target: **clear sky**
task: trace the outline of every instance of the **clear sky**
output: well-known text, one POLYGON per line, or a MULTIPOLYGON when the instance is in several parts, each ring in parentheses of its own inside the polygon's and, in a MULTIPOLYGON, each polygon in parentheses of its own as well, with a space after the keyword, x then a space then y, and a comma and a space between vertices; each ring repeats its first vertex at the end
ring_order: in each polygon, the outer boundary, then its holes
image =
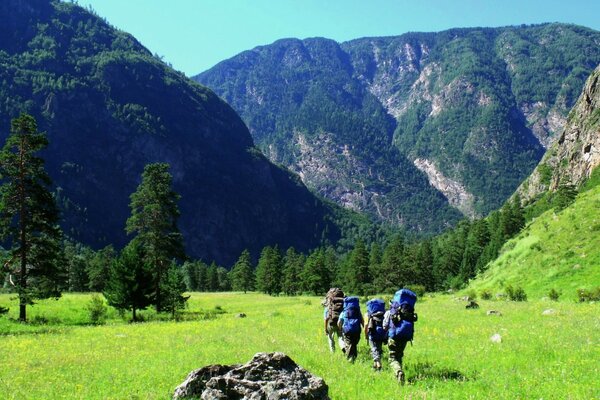
POLYGON ((80 5, 89 6, 116 27, 132 34, 151 51, 161 56, 175 68, 191 77, 240 52, 284 38, 327 37, 341 42, 361 37, 399 35, 406 32, 434 32, 456 27, 491 27, 549 22, 564 22, 577 24, 600 30, 600 0, 79 0, 80 5))

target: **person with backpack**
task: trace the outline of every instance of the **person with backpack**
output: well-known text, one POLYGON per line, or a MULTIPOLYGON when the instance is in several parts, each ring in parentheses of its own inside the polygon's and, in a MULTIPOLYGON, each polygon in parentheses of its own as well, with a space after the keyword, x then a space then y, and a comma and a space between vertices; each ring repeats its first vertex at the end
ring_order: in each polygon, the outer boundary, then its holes
POLYGON ((387 339, 387 334, 383 326, 383 322, 385 314, 385 302, 381 299, 372 299, 367 302, 366 324, 364 329, 365 337, 369 344, 371 350, 371 354, 374 363, 373 368, 377 371, 381 370, 382 364, 381 365, 382 349, 383 344, 387 339))
POLYGON ((336 337, 341 342, 342 335, 341 330, 338 326, 338 320, 343 310, 345 294, 340 288, 331 288, 327 293, 325 299, 322 303, 324 306, 324 323, 325 333, 328 338, 329 347, 332 354, 335 350, 335 341, 336 337))
POLYGON ((391 302, 391 307, 385 314, 383 324, 383 328, 388 332, 388 341, 390 365, 398 381, 404 385, 405 377, 402 366, 404 351, 408 342, 412 343, 414 332, 414 323, 418 318, 414 308, 417 298, 415 293, 407 289, 401 289, 396 292, 391 302))
POLYGON ((344 299, 344 307, 338 321, 338 327, 341 329, 344 341, 346 357, 352 362, 354 362, 357 356, 357 346, 360 340, 362 328, 364 325, 364 321, 360 309, 359 298, 355 296, 349 296, 344 299))

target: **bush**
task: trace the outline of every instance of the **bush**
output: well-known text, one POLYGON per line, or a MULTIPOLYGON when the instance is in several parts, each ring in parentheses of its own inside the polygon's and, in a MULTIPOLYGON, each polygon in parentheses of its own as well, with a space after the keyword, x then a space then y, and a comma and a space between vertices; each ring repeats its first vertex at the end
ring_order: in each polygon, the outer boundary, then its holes
POLYGON ((105 323, 107 315, 108 309, 103 298, 96 294, 91 296, 91 299, 87 306, 87 308, 90 318, 91 323, 96 325, 100 325, 105 323))
POLYGON ((407 285, 406 288, 412 291, 419 297, 423 297, 426 291, 426 290, 425 286, 416 284, 412 284, 414 285, 407 285))
POLYGON ((469 300, 473 300, 473 301, 477 300, 477 294, 475 290, 471 289, 469 290, 468 290, 466 294, 469 299, 469 300))
POLYGON ((481 299, 486 300, 491 300, 493 295, 490 289, 483 289, 480 291, 480 295, 481 299))
POLYGON ((600 287, 596 287, 598 288, 587 290, 589 289, 578 289, 577 292, 578 297, 580 302, 593 301, 600 301, 600 287))
POLYGON ((527 296, 523 288, 519 286, 513 288, 512 285, 508 285, 505 289, 508 297, 510 301, 525 301, 527 300, 527 296))
POLYGON ((553 287, 548 293, 548 297, 553 301, 558 301, 559 297, 560 297, 561 293, 556 290, 553 287))

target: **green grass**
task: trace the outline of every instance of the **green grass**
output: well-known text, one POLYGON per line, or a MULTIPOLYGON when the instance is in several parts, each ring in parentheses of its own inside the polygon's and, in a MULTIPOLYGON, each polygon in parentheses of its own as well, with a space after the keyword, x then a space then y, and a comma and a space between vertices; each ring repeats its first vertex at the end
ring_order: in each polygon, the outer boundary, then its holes
POLYGON ((338 353, 330 355, 322 329, 322 310, 317 297, 272 297, 256 294, 227 293, 223 294, 193 294, 187 313, 214 310, 217 305, 226 312, 209 319, 180 322, 157 321, 135 324, 124 323, 114 311, 106 326, 86 326, 85 304, 89 301, 88 295, 66 295, 58 301, 48 301, 31 308, 31 315, 43 315, 50 323, 43 325, 24 325, 14 321, 16 304, 8 295, 0 295, 0 305, 12 307, 9 316, 0 317, 0 399, 168 399, 190 370, 209 364, 245 363, 257 352, 284 351, 303 367, 326 379, 333 400, 366 399, 476 399, 557 398, 588 399, 600 397, 597 379, 600 373, 599 305, 561 301, 557 303, 537 301, 522 303, 481 301, 480 310, 464 310, 464 303, 445 295, 420 300, 417 309, 419 316, 414 346, 408 346, 405 355, 405 368, 410 385, 399 387, 387 365, 381 373, 373 373, 364 337, 359 346, 359 359, 353 366, 338 353), (489 339, 495 332, 503 335, 503 342, 495 345, 489 339), (501 310, 503 317, 485 316, 488 309, 501 310), (556 310, 555 316, 541 316, 542 311, 550 306, 556 310), (235 318, 238 312, 247 313, 247 319, 235 318))
POLYGON ((560 212, 549 210, 538 217, 515 238, 506 243, 500 255, 485 272, 470 283, 469 287, 477 291, 488 289, 495 293, 502 292, 505 285, 522 286, 530 298, 543 298, 553 288, 562 293, 561 299, 577 299, 576 290, 580 288, 592 289, 600 286, 600 186, 596 186, 580 194, 574 203, 560 212))

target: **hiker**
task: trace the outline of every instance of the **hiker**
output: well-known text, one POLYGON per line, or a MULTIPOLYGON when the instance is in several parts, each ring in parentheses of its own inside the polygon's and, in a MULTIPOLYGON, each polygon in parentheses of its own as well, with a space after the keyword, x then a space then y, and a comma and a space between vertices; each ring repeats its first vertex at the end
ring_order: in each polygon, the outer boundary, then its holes
POLYGON ((360 309, 359 298, 355 296, 351 296, 344 299, 344 307, 338 321, 338 326, 342 331, 344 342, 344 350, 348 359, 352 362, 354 362, 357 356, 357 346, 360 340, 362 328, 364 321, 360 309))
POLYGON ((418 318, 414 311, 414 307, 417 297, 415 293, 407 289, 402 289, 396 292, 391 302, 391 307, 385 314, 383 323, 383 327, 388 333, 388 341, 390 365, 398 381, 403 385, 405 380, 405 375, 402 367, 402 363, 404 351, 408 342, 412 342, 414 331, 414 323, 418 318))
POLYGON ((324 306, 324 323, 325 333, 328 337, 329 347, 332 354, 335 350, 335 339, 337 336, 343 351, 341 330, 338 326, 339 317, 343 309, 345 294, 340 288, 331 288, 327 293, 325 299, 322 303, 324 306))
POLYGON ((381 299, 372 299, 367 302, 366 324, 364 329, 365 337, 369 344, 374 364, 373 363, 373 368, 377 371, 381 370, 382 364, 381 365, 382 349, 383 344, 387 339, 387 333, 383 327, 383 322, 385 314, 385 302, 381 299))

